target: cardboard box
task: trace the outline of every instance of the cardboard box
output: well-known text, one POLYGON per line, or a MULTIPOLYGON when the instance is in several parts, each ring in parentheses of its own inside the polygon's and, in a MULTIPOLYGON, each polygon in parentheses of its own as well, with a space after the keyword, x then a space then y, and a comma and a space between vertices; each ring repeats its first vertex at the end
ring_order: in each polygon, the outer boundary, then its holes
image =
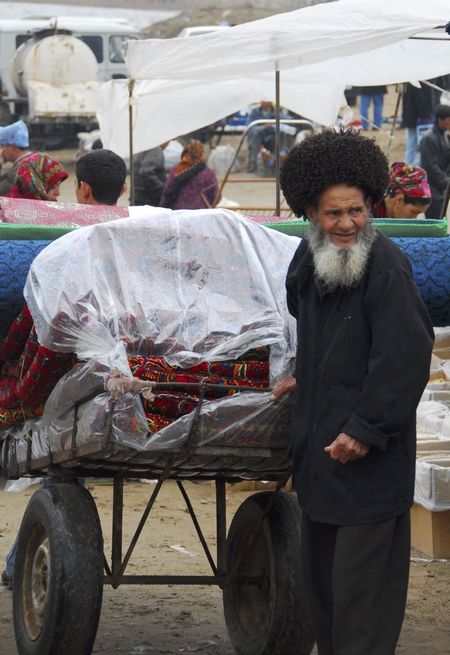
POLYGON ((415 502, 432 511, 445 511, 450 510, 450 457, 436 454, 425 457, 419 457, 416 461, 415 491, 414 498, 415 502))
POLYGON ((450 510, 439 512, 433 512, 424 508, 420 505, 414 504, 411 510, 411 539, 412 547, 431 558, 450 558, 450 510))
POLYGON ((430 434, 428 439, 422 438, 417 440, 417 457, 423 457, 426 455, 441 455, 444 457, 450 457, 450 440, 435 439, 430 434))

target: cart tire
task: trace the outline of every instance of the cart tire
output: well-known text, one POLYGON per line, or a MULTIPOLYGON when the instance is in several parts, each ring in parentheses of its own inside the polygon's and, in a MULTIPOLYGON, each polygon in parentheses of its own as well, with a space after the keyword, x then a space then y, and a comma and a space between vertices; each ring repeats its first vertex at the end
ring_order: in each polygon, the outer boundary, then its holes
POLYGON ((229 577, 223 593, 225 619, 230 639, 237 655, 308 655, 315 644, 307 609, 301 569, 301 512, 295 495, 282 492, 262 492, 248 497, 239 507, 232 521, 227 538, 227 570, 229 577), (243 584, 242 576, 260 576, 260 584, 243 584), (271 498, 272 505, 264 517, 264 511, 271 498))
POLYGON ((39 490, 33 495, 26 509, 19 532, 13 580, 13 609, 15 636, 19 655, 89 655, 92 651, 97 630, 101 607, 103 587, 103 541, 99 518, 95 504, 89 492, 75 483, 58 483, 39 490))

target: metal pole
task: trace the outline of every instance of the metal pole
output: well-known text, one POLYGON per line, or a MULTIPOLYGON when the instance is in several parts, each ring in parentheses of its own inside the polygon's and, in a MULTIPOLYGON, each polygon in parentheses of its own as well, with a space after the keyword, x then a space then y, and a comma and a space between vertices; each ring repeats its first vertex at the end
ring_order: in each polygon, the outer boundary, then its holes
POLYGON ((223 588, 226 582, 229 571, 227 570, 226 543, 226 505, 225 480, 221 478, 216 478, 216 524, 217 546, 217 571, 218 583, 221 588, 223 588))
POLYGON ((446 215, 449 202, 450 198, 450 178, 449 178, 446 189, 441 209, 439 218, 444 218, 446 215))
POLYGON ((401 99, 403 95, 403 85, 398 87, 399 89, 397 94, 397 98, 395 108, 393 120, 390 132, 388 144, 387 149, 387 156, 389 157, 394 138, 394 132, 396 127, 399 111, 401 99))
POLYGON ((275 165, 276 187, 276 206, 275 215, 280 217, 281 207, 280 173, 280 72, 277 68, 275 75, 275 98, 276 112, 275 117, 276 121, 275 126, 275 165))
POLYGON ((117 588, 119 584, 119 579, 122 556, 123 528, 123 478, 119 475, 115 475, 113 481, 113 507, 112 530, 112 563, 111 570, 112 584, 113 588, 117 588))
POLYGON ((134 205, 134 175, 133 152, 133 113, 132 98, 134 86, 134 80, 129 79, 128 85, 129 95, 129 164, 130 186, 130 197, 129 199, 130 205, 134 205))

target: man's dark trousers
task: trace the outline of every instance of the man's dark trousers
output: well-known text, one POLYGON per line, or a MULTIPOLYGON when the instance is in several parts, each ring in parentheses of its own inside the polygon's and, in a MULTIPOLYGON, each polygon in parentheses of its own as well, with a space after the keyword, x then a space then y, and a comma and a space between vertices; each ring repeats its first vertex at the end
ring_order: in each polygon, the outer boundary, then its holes
POLYGON ((409 573, 410 549, 410 524, 409 511, 391 520, 368 525, 345 527, 313 522, 304 514, 303 521, 302 553, 305 582, 319 655, 394 655, 404 616, 409 573))

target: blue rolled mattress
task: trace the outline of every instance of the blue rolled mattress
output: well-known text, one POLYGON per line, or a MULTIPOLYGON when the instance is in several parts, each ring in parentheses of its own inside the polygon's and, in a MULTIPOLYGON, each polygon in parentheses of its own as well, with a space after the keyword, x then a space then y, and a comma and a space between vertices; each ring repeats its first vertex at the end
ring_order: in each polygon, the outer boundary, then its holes
POLYGON ((421 294, 426 304, 434 326, 441 327, 450 325, 450 236, 439 238, 415 238, 411 237, 399 238, 391 238, 405 253, 409 258, 412 265, 414 278, 421 294))
MULTIPOLYGON (((404 251, 411 261, 415 280, 428 309, 434 326, 439 327, 450 325, 450 237, 415 238, 411 237, 399 238, 391 237, 394 242, 404 251)), ((50 242, 50 240, 8 240, 0 240, 0 337, 4 337, 7 333, 10 325, 24 305, 23 290, 28 272, 32 261, 50 242)))
POLYGON ((23 296, 23 290, 32 260, 51 242, 47 240, 9 240, 0 240, 0 337, 5 337, 11 324, 26 303, 23 296))

